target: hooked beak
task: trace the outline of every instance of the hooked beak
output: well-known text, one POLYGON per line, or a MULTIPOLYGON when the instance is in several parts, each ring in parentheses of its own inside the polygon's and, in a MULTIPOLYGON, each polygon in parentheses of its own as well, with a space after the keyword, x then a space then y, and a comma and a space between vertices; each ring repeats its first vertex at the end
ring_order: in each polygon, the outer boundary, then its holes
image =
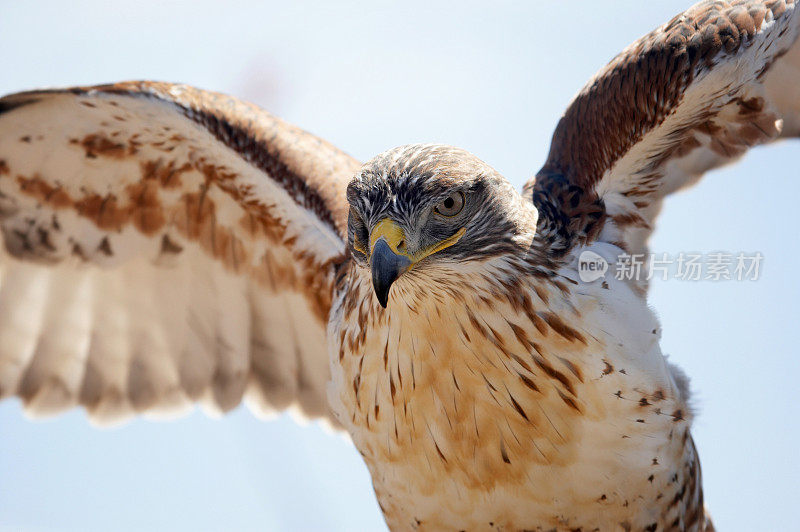
POLYGON ((386 309, 391 285, 404 273, 424 258, 456 243, 465 234, 465 229, 461 228, 456 234, 430 247, 412 255, 407 252, 404 232, 395 222, 387 218, 377 223, 370 234, 370 258, 373 288, 381 306, 386 309))
POLYGON ((385 239, 382 237, 376 242, 371 255, 371 263, 372 281, 374 290, 379 302, 383 308, 387 308, 388 296, 391 286, 397 278, 410 268, 412 261, 407 257, 403 255, 395 253, 385 239))

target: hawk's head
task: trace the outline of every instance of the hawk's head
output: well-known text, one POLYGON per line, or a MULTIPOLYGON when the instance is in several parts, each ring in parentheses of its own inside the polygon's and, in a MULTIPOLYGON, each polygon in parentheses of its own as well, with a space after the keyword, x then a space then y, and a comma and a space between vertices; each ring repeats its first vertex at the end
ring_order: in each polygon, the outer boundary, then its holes
POLYGON ((443 145, 408 145, 384 152, 365 164, 348 186, 347 197, 350 207, 348 226, 348 239, 352 254, 360 267, 371 269, 373 287, 381 305, 386 307, 390 286, 408 270, 436 279, 437 272, 460 267, 467 261, 484 261, 499 255, 527 250, 535 227, 535 209, 518 194, 506 179, 485 163, 465 150, 443 145))

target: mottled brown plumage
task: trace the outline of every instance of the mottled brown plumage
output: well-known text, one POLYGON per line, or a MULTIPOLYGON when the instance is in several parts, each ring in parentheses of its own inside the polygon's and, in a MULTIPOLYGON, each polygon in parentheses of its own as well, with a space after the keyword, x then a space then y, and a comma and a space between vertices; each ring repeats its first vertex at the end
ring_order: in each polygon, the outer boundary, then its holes
POLYGON ((797 109, 798 90, 785 84, 781 76, 792 77, 797 66, 793 2, 740 0, 731 2, 711 1, 700 3, 630 45, 595 75, 573 100, 555 130, 548 159, 535 178, 524 186, 542 212, 568 214, 540 216, 540 228, 544 234, 557 234, 556 248, 567 248, 582 241, 581 235, 597 230, 596 215, 586 216, 598 210, 598 189, 624 195, 633 204, 606 206, 606 216, 612 221, 605 238, 622 244, 631 252, 643 251, 641 240, 650 233, 663 196, 695 181, 704 171, 739 158, 749 147, 800 133, 797 109), (689 162, 676 179, 665 178, 667 163, 680 159, 689 162), (756 65, 737 68, 735 59, 745 54, 760 55, 756 65), (793 57, 772 68, 791 49, 793 57), (571 203, 559 197, 568 186, 571 203), (709 79, 725 70, 717 86, 709 79), (783 98, 775 98, 774 92, 785 92, 783 98), (783 119, 782 127, 775 122, 783 119))
POLYGON ((164 414, 200 401, 213 410, 229 411, 244 398, 261 413, 296 404, 308 415, 324 417, 347 430, 368 465, 386 522, 395 530, 713 530, 704 510, 700 462, 691 435, 688 381, 659 351, 660 325, 647 303, 645 280, 608 278, 588 283, 578 275, 578 255, 587 250, 614 265, 623 254, 643 252, 664 196, 697 180, 706 171, 733 160, 753 146, 800 133, 800 18, 792 1, 705 1, 640 39, 607 64, 576 96, 556 128, 547 162, 520 195, 490 166, 464 150, 440 145, 412 145, 389 150, 363 165, 319 139, 235 98, 168 83, 138 82, 16 94, 0 99, 0 221, 6 251, 0 256, 0 397, 19 396, 32 414, 50 414, 81 404, 97 422, 115 421, 137 413, 164 414))

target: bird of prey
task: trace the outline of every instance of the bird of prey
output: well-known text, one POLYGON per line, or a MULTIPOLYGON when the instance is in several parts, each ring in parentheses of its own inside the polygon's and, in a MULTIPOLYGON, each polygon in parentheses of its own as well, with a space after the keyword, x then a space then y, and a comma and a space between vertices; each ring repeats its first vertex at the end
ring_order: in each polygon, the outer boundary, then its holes
POLYGON ((0 260, 0 397, 18 396, 32 415, 49 415, 80 404, 97 423, 114 422, 137 414, 168 415, 199 402, 212 411, 227 412, 244 400, 259 413, 296 406, 347 431, 366 462, 387 524, 394 530, 712 530, 704 509, 699 458, 690 433, 692 417, 686 376, 667 361, 659 349, 660 325, 647 304, 647 281, 608 276, 588 282, 579 275, 580 255, 589 251, 615 266, 623 255, 643 253, 664 197, 757 145, 800 134, 800 14, 792 0, 702 2, 632 44, 607 65, 578 93, 557 125, 546 163, 520 194, 490 166, 464 150, 442 145, 409 145, 386 151, 363 165, 326 142, 234 98, 181 85, 145 81, 20 93, 0 99, 0 221, 5 245, 0 260))

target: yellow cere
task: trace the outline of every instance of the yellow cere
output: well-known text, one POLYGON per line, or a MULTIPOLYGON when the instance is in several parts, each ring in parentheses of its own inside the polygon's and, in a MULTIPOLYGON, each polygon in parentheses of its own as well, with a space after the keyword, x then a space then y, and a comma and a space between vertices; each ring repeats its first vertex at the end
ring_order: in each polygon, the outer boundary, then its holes
POLYGON ((370 251, 372 251, 379 238, 383 237, 390 248, 395 254, 407 257, 414 263, 430 255, 440 251, 455 244, 462 238, 466 231, 463 227, 457 231, 454 235, 412 255, 407 252, 405 245, 405 235, 402 229, 392 220, 385 218, 376 224, 370 235, 370 251))

